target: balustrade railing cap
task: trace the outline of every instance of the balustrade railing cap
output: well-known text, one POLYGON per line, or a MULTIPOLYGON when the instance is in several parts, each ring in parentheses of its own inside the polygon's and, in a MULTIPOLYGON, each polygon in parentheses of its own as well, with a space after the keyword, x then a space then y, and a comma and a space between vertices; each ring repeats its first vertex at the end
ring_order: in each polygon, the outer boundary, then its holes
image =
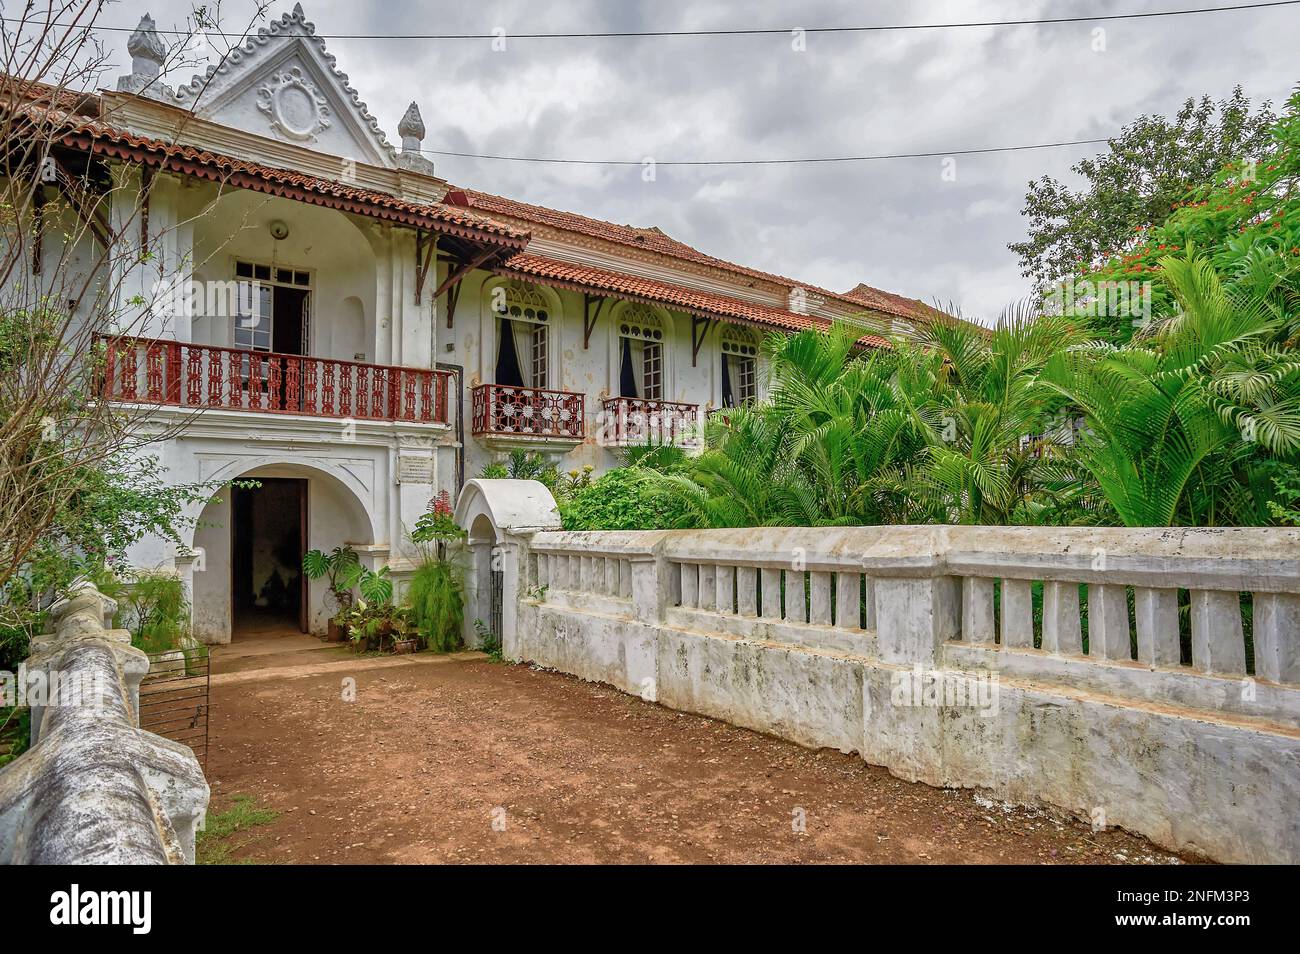
POLYGON ((552 531, 536 534, 530 541, 530 550, 541 553, 566 553, 579 556, 631 558, 640 557, 654 557, 659 551, 659 545, 679 531, 649 531, 552 531))
POLYGON ((655 552, 669 561, 839 572, 860 571, 876 577, 918 578, 948 576, 1110 583, 1134 586, 1270 592, 1300 592, 1300 528, 1083 528, 923 526, 786 528, 772 527, 668 531, 623 531, 540 534, 531 544, 536 551, 599 555, 655 552))
POLYGON ((1100 582, 1152 587, 1277 592, 1300 592, 1300 528, 1110 528, 966 527, 947 527, 943 559, 946 572, 953 575, 1100 582))

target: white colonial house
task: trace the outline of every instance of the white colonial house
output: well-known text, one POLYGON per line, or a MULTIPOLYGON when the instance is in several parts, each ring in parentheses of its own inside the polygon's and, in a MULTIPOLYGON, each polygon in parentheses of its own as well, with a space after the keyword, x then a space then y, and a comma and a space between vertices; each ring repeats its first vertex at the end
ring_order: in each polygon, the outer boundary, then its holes
POLYGON ((299 573, 304 550, 350 543, 370 566, 390 565, 398 578, 412 566, 407 531, 439 490, 451 492, 516 447, 542 452, 566 469, 592 465, 599 472, 630 442, 656 440, 697 441, 697 422, 710 411, 761 397, 765 379, 760 343, 765 333, 827 327, 836 318, 852 318, 882 332, 905 328, 927 308, 863 285, 840 294, 713 258, 653 228, 608 223, 455 185, 439 178, 422 148, 423 122, 414 102, 398 126, 401 148, 393 147, 299 7, 273 21, 206 74, 177 89, 162 82, 163 46, 147 16, 129 42, 133 70, 115 88, 79 100, 60 148, 113 170, 124 230, 138 233, 152 254, 122 285, 123 302, 142 299, 141 320, 112 342, 104 397, 148 406, 160 426, 184 426, 155 447, 168 480, 179 483, 257 478, 259 491, 223 490, 195 516, 200 519, 189 548, 157 541, 139 545, 131 560, 143 565, 176 567, 192 586, 196 632, 207 642, 225 642, 247 621, 279 615, 308 631, 325 627, 324 587, 299 573), (141 208, 138 226, 125 227, 125 217, 141 208))

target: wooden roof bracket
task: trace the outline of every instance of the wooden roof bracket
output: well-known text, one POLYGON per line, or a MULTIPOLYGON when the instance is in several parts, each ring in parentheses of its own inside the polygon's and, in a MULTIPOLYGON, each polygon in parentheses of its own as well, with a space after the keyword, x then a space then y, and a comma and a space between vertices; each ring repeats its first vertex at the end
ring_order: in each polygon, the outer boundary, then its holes
POLYGON ((716 319, 692 315, 692 367, 697 366, 699 352, 713 325, 717 323, 716 319))
POLYGON ((444 292, 458 285, 461 280, 473 270, 482 266, 491 258, 499 254, 501 250, 496 248, 490 248, 468 261, 458 260, 444 280, 433 293, 432 300, 436 301, 444 292))
POLYGON ((416 229, 416 250, 415 254, 416 268, 416 276, 414 296, 414 304, 419 305, 422 299, 422 294, 429 268, 435 256, 437 241, 437 236, 422 229, 416 229))
POLYGON ((151 166, 142 166, 141 172, 140 240, 141 254, 147 256, 149 249, 149 227, 150 201, 152 189, 155 179, 155 169, 151 166))
POLYGON ((454 328, 454 315, 457 307, 462 285, 458 283, 449 288, 447 294, 447 311, 446 326, 448 330, 454 328))
POLYGON ((105 250, 111 249, 115 238, 114 234, 100 202, 96 202, 93 208, 87 208, 75 186, 75 179, 58 160, 54 159, 57 172, 55 178, 59 190, 67 199, 73 210, 105 250))
POLYGON ((32 275, 41 275, 43 249, 43 234, 45 223, 45 214, 44 210, 46 201, 44 185, 38 181, 35 186, 33 194, 33 228, 32 275))
POLYGON ((584 293, 584 306, 583 349, 588 351, 591 334, 595 327, 601 310, 607 299, 603 296, 588 293, 584 293))

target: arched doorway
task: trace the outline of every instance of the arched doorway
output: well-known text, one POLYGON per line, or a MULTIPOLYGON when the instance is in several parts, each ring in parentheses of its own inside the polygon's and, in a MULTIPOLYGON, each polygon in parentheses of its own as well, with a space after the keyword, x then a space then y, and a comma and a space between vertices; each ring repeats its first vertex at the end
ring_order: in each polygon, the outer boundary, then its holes
POLYGON ((327 552, 337 546, 350 544, 372 568, 386 559, 388 550, 377 545, 376 521, 364 502, 365 489, 342 468, 263 460, 230 477, 232 481, 257 483, 257 487, 230 487, 215 496, 202 510, 194 536, 194 547, 203 557, 194 567, 192 590, 195 635, 207 643, 225 643, 253 634, 324 633, 333 608, 330 604, 325 580, 305 581, 301 570, 303 553, 313 548, 327 552))

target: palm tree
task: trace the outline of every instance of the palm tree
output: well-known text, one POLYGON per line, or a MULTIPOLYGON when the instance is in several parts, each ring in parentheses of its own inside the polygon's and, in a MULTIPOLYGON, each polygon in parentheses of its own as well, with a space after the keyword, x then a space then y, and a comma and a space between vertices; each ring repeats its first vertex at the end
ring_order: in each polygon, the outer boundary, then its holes
POLYGON ((1086 333, 1073 318, 1034 314, 1025 303, 1009 309, 990 333, 962 321, 934 322, 924 329, 915 344, 900 347, 899 359, 934 381, 930 389, 913 388, 924 400, 914 411, 926 434, 926 446, 908 468, 908 483, 941 501, 944 521, 998 525, 1037 522, 1072 482, 1067 452, 1072 436, 1072 420, 1064 401, 1038 381, 1039 372, 1053 355, 1086 341, 1086 333))
POLYGON ((1295 461, 1300 447, 1300 361, 1286 342, 1288 315, 1277 307, 1278 295, 1250 279, 1226 288, 1209 261, 1191 251, 1183 258, 1166 257, 1160 266, 1180 309, 1122 348, 1099 344, 1076 347, 1054 356, 1043 369, 1042 381, 1084 412, 1088 428, 1078 448, 1079 462, 1093 478, 1122 523, 1129 526, 1257 524, 1268 522, 1268 461, 1295 461))
POLYGON ((914 413, 918 387, 929 387, 930 381, 914 376, 895 349, 865 349, 860 345, 862 330, 846 324, 833 326, 828 333, 806 332, 787 338, 774 337, 767 345, 773 371, 769 411, 789 427, 788 459, 795 463, 816 492, 816 504, 822 524, 867 524, 899 522, 918 509, 901 485, 902 466, 925 444, 924 426, 914 413))

